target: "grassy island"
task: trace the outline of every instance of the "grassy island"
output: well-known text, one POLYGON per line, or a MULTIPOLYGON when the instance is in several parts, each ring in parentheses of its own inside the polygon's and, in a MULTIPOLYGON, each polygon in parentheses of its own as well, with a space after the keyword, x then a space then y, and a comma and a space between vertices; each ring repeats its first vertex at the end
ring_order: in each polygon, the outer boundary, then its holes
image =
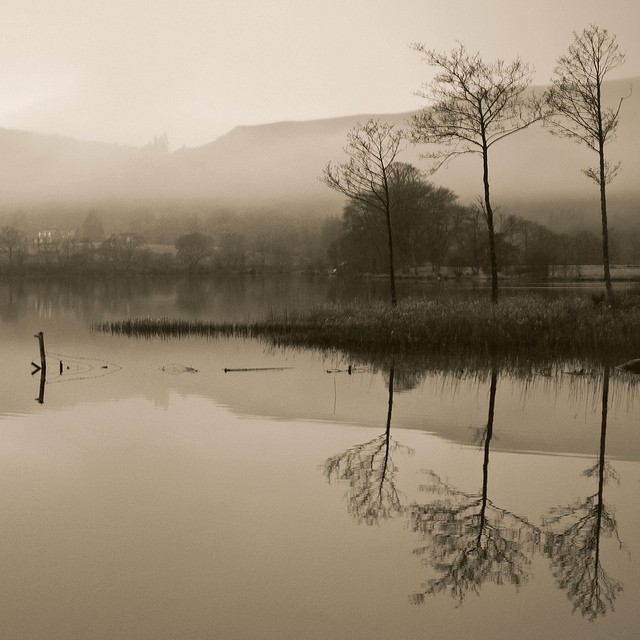
POLYGON ((271 314, 263 318, 241 323, 223 323, 163 318, 136 318, 97 325, 96 330, 137 337, 160 338, 195 336, 211 337, 229 335, 262 338, 275 345, 340 350, 350 354, 388 353, 393 354, 419 353, 424 356, 461 356, 484 357, 488 355, 537 361, 585 359, 613 364, 640 357, 640 294, 619 294, 613 307, 588 298, 547 299, 531 296, 505 298, 497 304, 477 299, 429 300, 408 298, 394 307, 384 303, 329 304, 302 311, 271 314))

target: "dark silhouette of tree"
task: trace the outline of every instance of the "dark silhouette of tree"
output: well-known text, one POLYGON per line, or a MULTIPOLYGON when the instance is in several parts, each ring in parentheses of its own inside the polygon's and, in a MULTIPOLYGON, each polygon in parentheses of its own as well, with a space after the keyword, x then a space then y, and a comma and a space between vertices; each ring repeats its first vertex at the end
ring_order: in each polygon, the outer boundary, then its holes
POLYGON ((391 304, 395 306, 397 302, 393 240, 392 215, 395 205, 390 189, 390 168, 398 153, 404 132, 395 129, 394 125, 375 120, 369 120, 365 125, 359 124, 348 133, 345 151, 349 157, 348 162, 335 166, 329 163, 323 171, 323 180, 328 186, 353 200, 364 204, 383 214, 386 225, 388 249, 388 263, 390 282, 391 304))
POLYGON ((369 207, 365 203, 349 200, 344 208, 341 222, 342 232, 334 242, 331 250, 337 265, 355 272, 378 272, 385 269, 387 264, 387 245, 386 232, 381 224, 379 213, 369 207))
POLYGON ((125 233, 111 235, 101 243, 99 251, 104 260, 111 263, 114 270, 121 266, 128 270, 132 267, 141 251, 144 244, 143 237, 136 233, 125 233))
POLYGON ((6 254, 8 259, 9 265, 13 265, 16 263, 21 264, 26 256, 27 252, 27 238, 23 231, 11 226, 5 226, 0 231, 0 251, 6 254))
POLYGON ((413 504, 410 509, 411 528, 429 542, 414 551, 418 555, 428 555, 425 564, 431 565, 437 575, 424 584, 424 590, 411 596, 411 601, 416 604, 423 603, 428 596, 446 592, 461 604, 469 593, 479 593, 481 586, 488 581, 498 584, 508 583, 517 586, 527 581, 531 554, 539 537, 539 530, 524 518, 495 505, 489 497, 489 462, 493 428, 498 371, 496 365, 492 366, 487 424, 481 433, 483 444, 482 489, 477 493, 467 493, 446 484, 433 471, 429 472, 429 481, 421 489, 436 496, 437 500, 424 504, 413 504))
POLYGON ((207 257, 211 256, 213 249, 213 239, 208 235, 196 231, 179 236, 175 241, 176 255, 178 260, 192 270, 207 257))
POLYGON ((400 162, 394 162, 390 167, 390 195, 395 204, 394 213, 394 226, 393 230, 395 254, 398 263, 403 270, 410 268, 416 269, 426 259, 426 226, 425 221, 429 206, 429 195, 436 188, 424 181, 420 171, 414 166, 408 163, 400 162))
POLYGON ((521 220, 517 238, 522 257, 522 262, 530 272, 546 277, 549 275, 549 267, 553 268, 560 261, 559 246, 559 236, 553 233, 546 226, 529 221, 521 220))
POLYGON ((396 203, 394 237, 400 259, 415 269, 426 260, 431 262, 437 274, 451 246, 455 235, 461 226, 465 211, 461 206, 456 203, 457 195, 447 187, 439 187, 425 180, 421 172, 409 163, 395 162, 391 167, 391 194, 396 203))
MULTIPOLYGON (((393 242, 395 266, 407 272, 414 271, 428 260, 432 263, 434 270, 438 272, 461 226, 466 211, 456 201, 457 195, 447 188, 436 186, 424 179, 424 175, 412 164, 394 161, 388 168, 389 195, 393 204, 393 242)), ((387 260, 387 231, 379 211, 367 201, 358 201, 351 199, 344 208, 342 220, 342 234, 334 241, 333 255, 343 265, 357 271, 377 271, 387 260)))
POLYGON ((599 184, 602 228, 602 250, 605 285, 608 299, 613 298, 609 264, 609 244, 607 212, 606 186, 617 174, 620 164, 610 165, 605 156, 605 145, 615 137, 623 97, 613 109, 605 107, 602 92, 602 85, 607 74, 624 62, 625 56, 619 50, 615 36, 611 36, 606 29, 592 25, 579 35, 574 32, 574 38, 566 54, 559 58, 555 69, 551 88, 547 94, 548 111, 544 120, 552 133, 585 145, 598 155, 598 167, 583 169, 586 176, 599 184))
POLYGON ((388 407, 385 431, 374 439, 352 447, 341 453, 327 459, 324 464, 324 474, 329 482, 336 481, 346 481, 349 485, 346 497, 349 512, 358 522, 373 525, 404 512, 401 495, 396 485, 397 468, 393 461, 393 455, 399 451, 409 452, 411 450, 394 441, 391 436, 391 428, 395 370, 393 364, 389 371, 388 398, 388 407))
POLYGON ((424 156, 435 160, 434 171, 453 158, 465 154, 478 154, 482 163, 484 204, 488 235, 492 282, 492 301, 498 302, 498 272, 494 226, 494 214, 491 201, 489 175, 489 152, 494 145, 509 136, 524 129, 542 117, 538 101, 524 97, 531 80, 532 69, 519 59, 509 64, 499 60, 491 64, 484 63, 479 53, 469 53, 462 44, 448 54, 427 49, 424 44, 416 44, 413 48, 423 54, 428 64, 437 68, 438 72, 431 83, 419 95, 428 99, 430 104, 412 118, 412 138, 414 142, 440 145, 436 150, 424 156))
POLYGON ((599 457, 595 465, 584 472, 587 477, 598 477, 597 492, 570 505, 554 508, 544 522, 545 527, 551 529, 544 538, 544 551, 551 560, 558 586, 566 592, 574 611, 578 610, 591 621, 613 609, 616 597, 622 591, 623 585, 608 574, 601 565, 601 537, 615 537, 621 548, 615 516, 604 501, 604 486, 608 481, 617 480, 617 474, 605 457, 610 369, 606 368, 604 373, 602 395, 602 413, 599 457))
POLYGON ((470 267, 473 274, 478 274, 481 267, 481 252, 482 240, 484 237, 482 230, 483 225, 486 224, 486 219, 483 214, 484 207, 475 205, 464 209, 464 214, 460 222, 460 225, 456 233, 455 244, 448 262, 452 266, 460 273, 462 273, 462 268, 466 266, 470 267))

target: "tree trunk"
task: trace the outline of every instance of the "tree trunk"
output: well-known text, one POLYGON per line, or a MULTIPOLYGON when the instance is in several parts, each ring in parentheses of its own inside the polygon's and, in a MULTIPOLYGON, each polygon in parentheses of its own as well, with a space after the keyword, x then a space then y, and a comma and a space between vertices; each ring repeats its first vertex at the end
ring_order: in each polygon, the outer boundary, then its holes
POLYGON ((597 569, 599 561, 600 551, 600 537, 602 525, 602 519, 604 507, 603 500, 603 494, 605 479, 605 469, 606 459, 605 454, 607 423, 609 388, 609 368, 608 365, 605 369, 603 381, 602 405, 601 433, 598 466, 599 474, 597 506, 596 511, 597 515, 596 528, 594 536, 595 542, 595 552, 594 565, 597 569))
POLYGON ((490 194, 488 174, 488 151, 485 146, 483 149, 483 173, 484 199, 486 212, 488 233, 489 237, 489 246, 491 273, 492 289, 492 301, 494 304, 498 302, 498 276, 497 261, 493 215, 490 199, 490 194))
POLYGON ((476 216, 473 222, 473 264, 472 271, 474 275, 479 274, 480 270, 480 257, 478 243, 478 220, 476 216))
POLYGON ((486 520, 486 509, 488 497, 488 482, 489 462, 490 446, 493 435, 493 427, 498 376, 498 369, 497 364, 493 361, 490 386, 488 415, 484 446, 483 473, 483 481, 481 507, 479 515, 479 527, 477 544, 480 548, 483 531, 486 520))
POLYGON ((599 179, 601 208, 602 228, 603 267, 607 302, 611 302, 613 297, 610 269, 608 231, 606 195, 606 177, 604 151, 604 145, 601 140, 599 152, 600 168, 599 179))
POLYGON ((388 239, 389 267, 391 298, 391 302, 392 306, 397 306, 397 301, 395 279, 395 271, 394 262, 393 243, 391 221, 391 217, 388 205, 385 209, 385 214, 387 226, 388 239))

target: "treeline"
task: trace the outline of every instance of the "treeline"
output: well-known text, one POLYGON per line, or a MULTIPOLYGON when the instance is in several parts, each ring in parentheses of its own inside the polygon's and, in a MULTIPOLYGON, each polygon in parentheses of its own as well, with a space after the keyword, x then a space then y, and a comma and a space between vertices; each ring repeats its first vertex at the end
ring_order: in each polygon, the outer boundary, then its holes
MULTIPOLYGON (((467 273, 490 273, 490 258, 485 209, 480 202, 473 206, 459 205, 456 194, 447 188, 436 186, 425 179, 416 167, 404 163, 390 165, 389 192, 395 203, 392 233, 396 268, 402 274, 431 274, 438 278, 446 267, 446 274, 460 275, 467 273)), ((545 226, 512 214, 504 214, 498 211, 495 217, 495 238, 498 272, 568 277, 581 275, 581 265, 601 264, 602 238, 587 230, 571 233, 557 233, 545 226)), ((334 237, 328 248, 328 256, 333 267, 341 271, 353 273, 383 273, 387 270, 388 254, 387 228, 377 208, 363 200, 350 199, 345 206, 342 219, 331 227, 334 237)), ((613 231, 611 239, 611 252, 615 262, 639 263, 640 257, 640 228, 620 235, 613 231)))
MULTIPOLYGON (((24 272, 164 272, 229 271, 280 272, 303 271, 320 273, 385 274, 388 257, 385 225, 380 213, 358 201, 347 201, 341 218, 329 217, 321 219, 301 213, 241 213, 228 210, 191 213, 158 213, 148 210, 114 225, 112 216, 91 209, 75 227, 61 226, 40 227, 26 216, 0 227, 0 265, 3 269, 24 272)), ((454 191, 432 184, 412 165, 397 163, 391 187, 399 200, 395 213, 394 237, 398 272, 407 275, 456 276, 489 272, 490 266, 483 206, 461 206, 454 191)), ((585 230, 562 234, 522 217, 497 211, 496 224, 498 267, 503 274, 533 274, 537 276, 580 277, 581 266, 601 263, 601 240, 597 234, 585 230)), ((640 228, 620 234, 613 230, 611 240, 613 261, 640 264, 640 228)))
POLYGON ((185 215, 183 211, 159 214, 149 210, 113 225, 112 216, 90 210, 76 227, 54 226, 50 220, 48 226, 39 226, 25 214, 0 228, 0 266, 5 270, 21 272, 64 272, 68 271, 97 272, 143 272, 226 271, 286 272, 304 270, 318 271, 328 269, 326 227, 324 220, 303 215, 272 213, 267 216, 256 213, 238 213, 226 210, 185 215))

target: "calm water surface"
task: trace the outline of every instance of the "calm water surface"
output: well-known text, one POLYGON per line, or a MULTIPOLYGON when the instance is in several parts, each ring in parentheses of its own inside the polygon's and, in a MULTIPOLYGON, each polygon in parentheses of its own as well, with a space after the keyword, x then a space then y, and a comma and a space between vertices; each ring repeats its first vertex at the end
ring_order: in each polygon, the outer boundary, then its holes
MULTIPOLYGON (((92 333, 91 322, 140 315, 239 319, 263 311, 357 295, 338 283, 273 278, 214 282, 0 283, 0 307, 3 366, 0 372, 0 589, 0 638, 22 639, 399 638, 637 638, 640 595, 640 399, 634 378, 618 371, 568 368, 520 377, 489 365, 483 371, 407 372, 400 361, 381 370, 365 365, 348 372, 342 357, 275 348, 238 339, 145 341, 92 333), (31 372, 39 357, 35 332, 44 331, 49 365, 46 380, 31 372)), ((363 298, 379 296, 384 289, 371 282, 356 293, 363 298)))

